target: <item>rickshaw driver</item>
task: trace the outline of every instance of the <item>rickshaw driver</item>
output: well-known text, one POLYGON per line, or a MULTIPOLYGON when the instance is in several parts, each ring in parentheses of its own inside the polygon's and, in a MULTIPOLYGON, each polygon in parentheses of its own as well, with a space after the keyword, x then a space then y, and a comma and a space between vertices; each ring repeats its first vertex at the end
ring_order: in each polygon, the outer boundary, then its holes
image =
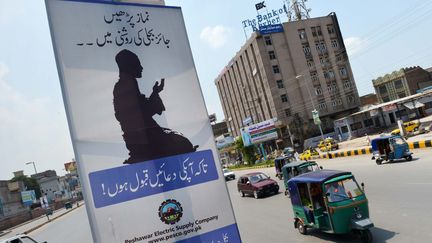
POLYGON ((332 182, 334 183, 327 184, 326 187, 326 194, 329 194, 329 200, 332 202, 339 201, 339 200, 348 198, 344 188, 341 184, 341 182, 332 182))

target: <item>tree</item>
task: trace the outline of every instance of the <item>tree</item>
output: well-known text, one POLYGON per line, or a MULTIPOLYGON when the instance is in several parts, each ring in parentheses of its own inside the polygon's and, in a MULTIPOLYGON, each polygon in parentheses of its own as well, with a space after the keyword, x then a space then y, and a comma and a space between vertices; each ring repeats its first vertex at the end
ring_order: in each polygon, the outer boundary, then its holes
POLYGON ((236 149, 240 151, 242 154, 243 159, 247 162, 248 165, 252 165, 255 160, 255 147, 254 145, 245 147, 243 143, 243 141, 241 137, 239 137, 236 141, 235 143, 236 149))
POLYGON ((10 182, 14 182, 21 181, 23 182, 26 188, 26 190, 34 190, 36 195, 36 198, 40 198, 41 197, 41 193, 40 186, 38 183, 36 179, 23 175, 21 176, 15 177, 10 180, 10 182))

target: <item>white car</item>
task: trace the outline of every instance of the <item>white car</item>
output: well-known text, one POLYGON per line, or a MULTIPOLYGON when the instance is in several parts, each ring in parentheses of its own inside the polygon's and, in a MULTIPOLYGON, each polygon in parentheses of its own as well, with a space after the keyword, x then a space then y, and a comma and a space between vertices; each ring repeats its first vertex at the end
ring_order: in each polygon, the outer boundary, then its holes
POLYGON ((225 180, 229 181, 227 180, 233 180, 235 179, 235 175, 234 172, 231 171, 231 170, 224 168, 223 171, 225 179, 225 180))
MULTIPOLYGON (((24 235, 20 234, 22 235, 18 235, 5 239, 0 239, 0 243, 38 243, 37 241, 26 235, 24 235)), ((48 242, 44 242, 42 243, 46 243, 48 242)))

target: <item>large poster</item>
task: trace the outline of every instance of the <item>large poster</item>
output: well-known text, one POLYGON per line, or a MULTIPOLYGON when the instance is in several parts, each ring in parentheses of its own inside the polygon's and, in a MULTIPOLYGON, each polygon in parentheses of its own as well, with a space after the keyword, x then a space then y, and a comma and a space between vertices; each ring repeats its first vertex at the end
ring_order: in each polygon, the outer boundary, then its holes
POLYGON ((46 4, 63 96, 78 168, 80 174, 93 236, 95 242, 241 242, 217 153, 212 132, 192 57, 181 10, 176 7, 109 2, 46 0, 46 4))

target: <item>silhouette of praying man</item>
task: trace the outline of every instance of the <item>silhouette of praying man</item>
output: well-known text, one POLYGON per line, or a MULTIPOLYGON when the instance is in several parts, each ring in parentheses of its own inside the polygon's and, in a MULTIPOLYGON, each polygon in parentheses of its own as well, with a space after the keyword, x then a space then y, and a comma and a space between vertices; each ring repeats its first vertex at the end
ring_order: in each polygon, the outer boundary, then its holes
POLYGON ((117 64, 119 68, 119 79, 114 88, 113 93, 114 98, 113 102, 114 106, 115 116, 119 122, 123 133, 123 138, 129 151, 129 157, 123 164, 131 164, 164 157, 196 151, 198 146, 193 146, 191 142, 181 134, 170 129, 161 127, 152 117, 156 114, 161 115, 165 108, 159 94, 163 90, 165 81, 163 78, 154 84, 152 94, 148 97, 141 93, 137 82, 137 78, 141 78, 143 69, 137 55, 128 50, 124 49, 117 54, 115 58, 117 64))

